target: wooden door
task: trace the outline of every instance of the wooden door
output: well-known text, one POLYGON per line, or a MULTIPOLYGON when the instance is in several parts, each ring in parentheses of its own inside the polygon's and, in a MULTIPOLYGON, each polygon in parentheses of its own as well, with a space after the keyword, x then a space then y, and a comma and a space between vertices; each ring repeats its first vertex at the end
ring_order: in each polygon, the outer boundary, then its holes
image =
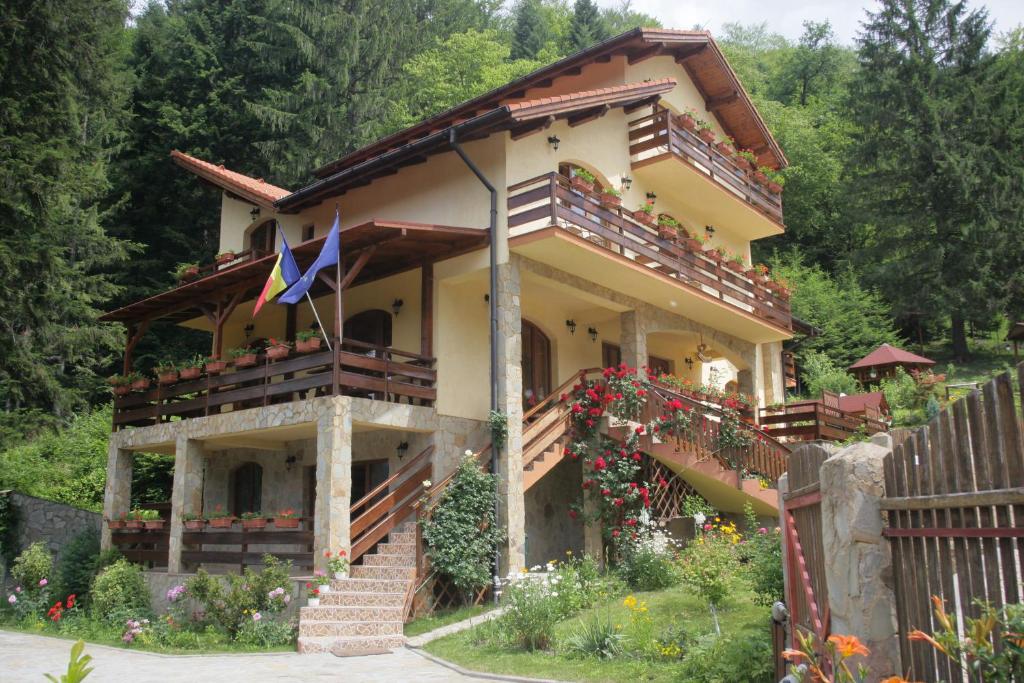
POLYGON ((343 334, 345 338, 364 342, 381 347, 390 347, 392 343, 392 315, 386 311, 378 309, 371 309, 357 314, 345 321, 343 334))
POLYGON ((539 328, 524 319, 522 325, 522 360, 523 382, 523 400, 524 410, 531 408, 540 400, 547 396, 552 389, 551 378, 551 348, 549 339, 539 328))
POLYGON ((385 481, 389 475, 389 465, 386 459, 353 462, 351 467, 352 477, 351 502, 354 503, 362 499, 365 495, 385 481))

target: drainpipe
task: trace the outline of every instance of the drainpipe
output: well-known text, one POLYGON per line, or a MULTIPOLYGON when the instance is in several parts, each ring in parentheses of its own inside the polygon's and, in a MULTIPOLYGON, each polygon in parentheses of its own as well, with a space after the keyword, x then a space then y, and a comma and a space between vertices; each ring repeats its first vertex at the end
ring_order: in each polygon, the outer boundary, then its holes
MULTIPOLYGON (((450 129, 449 144, 490 194, 489 235, 489 246, 490 286, 489 301, 490 325, 490 411, 499 411, 497 378, 498 358, 497 352, 498 334, 498 320, 496 292, 497 288, 497 254, 496 250, 497 210, 498 194, 496 189, 479 168, 467 155, 458 142, 455 128, 450 129)), ((500 576, 499 566, 500 552, 496 549, 493 561, 493 583, 492 594, 496 605, 499 598, 500 576)), ((499 445, 493 442, 492 435, 491 462, 492 473, 498 474, 499 445)), ((499 502, 496 494, 494 507, 495 523, 499 518, 499 502)))

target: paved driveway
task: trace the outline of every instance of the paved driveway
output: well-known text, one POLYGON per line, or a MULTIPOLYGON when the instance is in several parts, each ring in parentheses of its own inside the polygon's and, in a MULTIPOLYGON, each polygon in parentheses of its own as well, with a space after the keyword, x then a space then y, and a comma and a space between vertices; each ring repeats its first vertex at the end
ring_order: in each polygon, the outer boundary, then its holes
MULTIPOLYGON (((85 652, 93 657, 93 672, 87 679, 87 683, 207 682, 228 683, 239 681, 246 683, 323 680, 352 682, 373 681, 396 683, 407 681, 441 682, 481 680, 463 676, 404 648, 385 655, 340 658, 333 655, 301 655, 290 653, 203 655, 166 655, 87 644, 85 652)), ((43 673, 59 674, 65 670, 73 641, 0 630, 0 682, 43 681, 43 673)))

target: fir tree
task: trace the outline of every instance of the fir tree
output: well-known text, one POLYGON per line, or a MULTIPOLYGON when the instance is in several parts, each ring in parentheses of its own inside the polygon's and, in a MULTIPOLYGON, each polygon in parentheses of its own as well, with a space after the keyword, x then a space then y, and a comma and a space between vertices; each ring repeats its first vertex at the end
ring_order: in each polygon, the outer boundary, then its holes
POLYGON ((573 53, 587 48, 609 37, 607 28, 595 3, 591 0, 575 0, 572 19, 566 39, 566 53, 573 53))
POLYGON ((544 18, 540 0, 521 0, 515 9, 515 25, 513 30, 511 56, 512 60, 523 59, 536 59, 551 38, 551 32, 544 18))

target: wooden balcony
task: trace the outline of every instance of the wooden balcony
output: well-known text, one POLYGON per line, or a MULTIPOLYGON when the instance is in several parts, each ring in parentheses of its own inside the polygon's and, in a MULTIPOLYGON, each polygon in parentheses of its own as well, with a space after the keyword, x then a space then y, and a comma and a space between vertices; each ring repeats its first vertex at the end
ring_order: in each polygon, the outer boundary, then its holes
MULTIPOLYGON (((670 159, 684 163, 695 174, 704 178, 726 195, 723 199, 742 203, 771 223, 773 233, 781 232, 783 217, 781 195, 773 194, 750 177, 747 170, 739 166, 734 159, 719 152, 714 145, 703 141, 697 134, 684 128, 671 112, 663 109, 629 123, 630 152, 634 169, 670 159)), ((706 202, 707 196, 703 195, 701 201, 706 202)))
POLYGON ((570 187, 569 179, 557 173, 549 173, 508 187, 509 232, 526 232, 546 227, 557 227, 615 254, 675 280, 679 285, 711 297, 729 308, 753 315, 785 330, 792 330, 792 319, 789 302, 768 289, 764 284, 732 270, 702 252, 691 251, 674 242, 659 238, 657 229, 638 222, 631 212, 621 207, 612 208, 601 204, 597 195, 582 193, 570 187))
POLYGON ((127 426, 144 426, 172 420, 206 416, 223 412, 336 394, 418 405, 431 405, 436 398, 434 358, 348 339, 335 353, 326 350, 272 361, 262 354, 254 367, 230 368, 222 373, 208 374, 196 380, 177 382, 114 398, 113 430, 127 426))
POLYGON ((765 432, 780 440, 789 441, 817 440, 842 441, 858 435, 872 435, 876 433, 888 431, 888 425, 877 411, 869 407, 865 415, 860 415, 844 411, 839 408, 839 395, 829 392, 824 392, 821 400, 796 402, 782 406, 771 406, 761 409, 759 422, 765 432))

